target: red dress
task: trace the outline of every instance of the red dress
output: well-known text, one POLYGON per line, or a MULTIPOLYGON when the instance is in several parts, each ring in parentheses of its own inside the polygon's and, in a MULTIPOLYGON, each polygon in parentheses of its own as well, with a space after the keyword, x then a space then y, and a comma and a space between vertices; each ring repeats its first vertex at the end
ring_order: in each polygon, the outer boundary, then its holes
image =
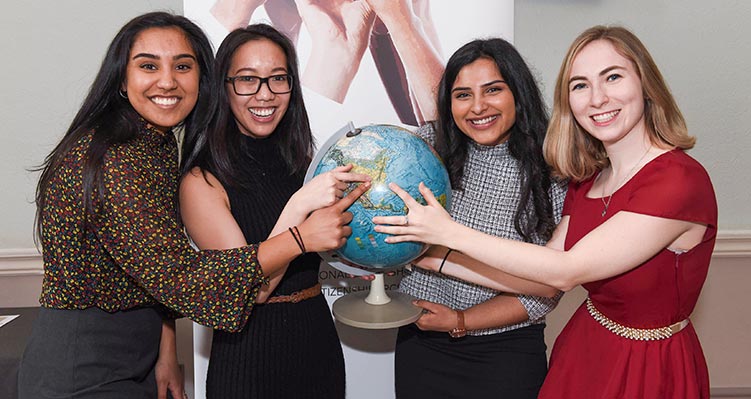
MULTIPOLYGON (((714 192, 708 175, 701 165, 678 148, 663 154, 651 161, 613 195, 606 216, 601 216, 604 206, 601 198, 587 198, 594 179, 570 185, 563 213, 570 216, 564 249, 569 249, 588 233, 620 210, 659 217, 700 223, 708 226, 701 243, 690 250, 680 254, 664 249, 639 266, 618 276, 583 284, 596 308, 609 319, 629 327, 644 329, 664 327, 688 318, 693 311, 707 274, 716 236, 717 208, 714 192)), ((691 324, 669 338, 651 341, 640 341, 618 336, 599 324, 582 303, 557 339, 550 360, 550 370, 538 398, 590 398, 688 399, 709 398, 709 376, 703 353, 695 331, 691 324)))

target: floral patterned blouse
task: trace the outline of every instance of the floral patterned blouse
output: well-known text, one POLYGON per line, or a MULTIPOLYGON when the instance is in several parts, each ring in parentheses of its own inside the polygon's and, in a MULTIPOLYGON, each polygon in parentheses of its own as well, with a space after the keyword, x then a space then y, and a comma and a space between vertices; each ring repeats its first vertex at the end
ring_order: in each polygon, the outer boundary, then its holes
POLYGON ((113 145, 107 150, 101 171, 103 180, 101 201, 97 198, 84 230, 84 212, 82 200, 82 168, 93 132, 83 137, 67 155, 52 180, 46 193, 46 205, 42 212, 42 241, 44 265, 44 278, 40 302, 43 307, 66 309, 80 309, 95 307, 111 312, 161 304, 200 323, 216 329, 235 331, 244 327, 261 283, 266 282, 256 257, 257 245, 234 249, 195 251, 184 234, 178 213, 177 194, 178 182, 177 147, 173 133, 165 134, 149 126, 144 122, 138 136, 129 142, 113 145))

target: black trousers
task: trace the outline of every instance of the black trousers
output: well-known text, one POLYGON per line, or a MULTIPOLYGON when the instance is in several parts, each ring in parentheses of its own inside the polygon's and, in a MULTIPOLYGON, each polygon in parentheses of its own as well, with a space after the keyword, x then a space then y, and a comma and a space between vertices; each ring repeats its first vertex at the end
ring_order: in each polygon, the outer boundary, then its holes
POLYGON ((395 386, 397 399, 430 398, 480 398, 535 399, 547 373, 546 346, 544 342, 544 325, 534 325, 502 333, 483 336, 468 336, 454 340, 445 332, 424 332, 412 324, 399 329, 395 357, 395 386))
POLYGON ((19 399, 60 399, 64 398, 77 399, 101 398, 106 399, 152 399, 157 397, 154 369, 158 354, 161 334, 162 317, 154 308, 148 308, 110 313, 94 308, 79 310, 68 310, 41 308, 23 356, 19 372, 19 399))

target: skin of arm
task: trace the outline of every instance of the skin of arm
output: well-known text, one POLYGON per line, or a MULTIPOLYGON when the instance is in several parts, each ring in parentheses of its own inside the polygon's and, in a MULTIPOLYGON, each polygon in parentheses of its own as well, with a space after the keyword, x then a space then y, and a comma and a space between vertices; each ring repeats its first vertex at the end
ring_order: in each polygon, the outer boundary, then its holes
POLYGON ((414 13, 418 17, 429 40, 439 57, 442 53, 442 49, 437 32, 436 28, 433 22, 430 10, 430 0, 413 0, 412 4, 414 13))
MULTIPOLYGON (((182 218, 189 235, 200 249, 227 249, 247 245, 247 241, 231 212, 228 196, 220 182, 211 173, 195 168, 184 177, 180 187, 180 202, 182 218)), ((367 175, 351 173, 352 165, 347 165, 319 175, 293 195, 286 205, 269 236, 270 240, 279 235, 289 234, 287 229, 291 226, 301 225, 312 212, 318 209, 334 206, 342 195, 349 182, 371 180, 367 175)), ((269 284, 262 287, 256 299, 256 303, 263 303, 275 289, 285 272, 289 261, 279 267, 265 274, 270 280, 269 284)), ((297 245, 293 244, 290 249, 299 253, 297 245)), ((266 265, 260 258, 262 254, 259 249, 259 263, 266 265)), ((276 252, 280 249, 272 247, 276 252)))
POLYGON ((508 295, 502 294, 465 310, 465 325, 468 330, 475 330, 501 327, 520 323, 529 319, 527 311, 515 295, 508 295))
MULTIPOLYGON (((444 263, 441 273, 493 289, 509 293, 531 295, 551 298, 560 291, 553 287, 516 277, 480 262, 475 259, 457 251, 452 251, 444 263)), ((448 249, 442 246, 431 246, 425 254, 413 264, 418 267, 432 271, 437 272, 448 249)))
POLYGON ((179 366, 177 356, 176 343, 175 320, 164 320, 162 326, 162 330, 159 353, 155 369, 155 374, 158 392, 158 399, 167 399, 167 392, 169 391, 173 398, 184 398, 184 378, 179 366))
MULTIPOLYGON (((393 224, 389 226, 377 226, 375 230, 396 236, 387 238, 387 242, 417 241, 447 246, 464 253, 488 265, 518 277, 550 285, 566 292, 582 283, 599 280, 617 275, 632 269, 647 260, 666 247, 682 250, 691 248, 700 242, 707 226, 700 224, 621 211, 584 237, 567 252, 546 247, 489 236, 454 222, 437 201, 428 188, 421 184, 420 191, 427 201, 427 206, 420 205, 398 186, 391 184, 391 188, 403 199, 409 208, 409 226, 395 225, 404 221, 398 217, 378 217, 373 220, 375 224, 393 224)), ((556 230, 567 228, 567 224, 563 223, 556 230)), ((565 233, 555 231, 558 236, 565 233)))
POLYGON ((301 23, 301 18, 299 14, 294 0, 267 0, 264 7, 273 25, 274 26, 281 31, 296 45, 298 40, 301 23))
POLYGON ((211 8, 210 12, 218 22, 230 32, 236 29, 246 27, 250 22, 255 11, 262 5, 264 6, 267 14, 273 25, 281 31, 294 43, 296 43, 299 33, 301 19, 298 13, 294 0, 217 0, 211 8))
POLYGON ((339 103, 343 102, 353 79, 357 72, 367 45, 375 16, 364 1, 335 0, 318 2, 310 0, 296 0, 298 11, 311 36, 312 42, 311 54, 302 76, 302 83, 307 87, 339 103), (336 79, 327 79, 328 76, 336 76, 336 79))
POLYGON ((230 32, 238 28, 247 26, 255 10, 263 4, 266 0, 217 0, 210 10, 211 14, 230 32))
POLYGON ((441 59, 436 49, 429 40, 422 23, 412 10, 411 5, 408 0, 367 0, 368 4, 387 27, 404 66, 410 86, 420 110, 423 120, 434 120, 437 115, 435 99, 435 91, 444 69, 441 59))
MULTIPOLYGON (((516 277, 491 267, 457 251, 452 251, 446 259, 440 273, 449 275, 494 289, 511 293, 550 297, 557 295, 559 291, 552 287, 516 277)), ((468 330, 473 330, 502 327, 520 323, 530 319, 527 310, 515 295, 502 294, 465 310, 465 325, 468 330)), ((419 300, 414 304, 425 309, 429 312, 424 314, 416 323, 421 330, 448 331, 456 327, 456 311, 440 304, 419 300)), ((438 246, 431 246, 425 254, 413 265, 437 272, 449 248, 438 246)), ((549 245, 556 245, 556 236, 549 241, 549 245)))
MULTIPOLYGON (((465 326, 467 330, 475 330, 500 327, 519 323, 528 319, 527 311, 517 298, 512 295, 499 295, 486 301, 465 310, 465 326)), ((412 302, 417 306, 427 310, 415 323, 421 330, 445 332, 457 327, 457 311, 444 305, 422 300, 412 302)))
MULTIPOLYGON (((205 178, 201 170, 195 168, 183 178, 180 187, 180 207, 181 215, 188 234, 199 249, 228 249, 247 245, 247 241, 231 213, 227 193, 219 181, 212 174, 205 172, 205 178)), ((269 285, 262 286, 256 297, 256 303, 263 303, 273 290, 281 277, 287 265, 266 274, 270 281, 269 285)))

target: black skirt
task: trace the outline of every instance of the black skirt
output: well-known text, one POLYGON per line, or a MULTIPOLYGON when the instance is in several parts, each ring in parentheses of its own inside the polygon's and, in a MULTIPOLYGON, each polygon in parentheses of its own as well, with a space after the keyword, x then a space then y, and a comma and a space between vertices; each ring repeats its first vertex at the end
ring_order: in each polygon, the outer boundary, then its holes
POLYGON ((547 373, 546 346, 544 342, 544 324, 539 324, 497 334, 481 336, 468 336, 454 340, 445 332, 422 331, 412 324, 399 329, 395 357, 395 386, 397 399, 426 398, 480 398, 535 399, 547 373))
POLYGON ((80 399, 96 398, 153 399, 157 396, 154 368, 158 355, 161 335, 162 317, 153 307, 110 313, 97 308, 90 308, 83 310, 69 310, 41 308, 22 359, 19 374, 19 399, 73 398, 80 399))

